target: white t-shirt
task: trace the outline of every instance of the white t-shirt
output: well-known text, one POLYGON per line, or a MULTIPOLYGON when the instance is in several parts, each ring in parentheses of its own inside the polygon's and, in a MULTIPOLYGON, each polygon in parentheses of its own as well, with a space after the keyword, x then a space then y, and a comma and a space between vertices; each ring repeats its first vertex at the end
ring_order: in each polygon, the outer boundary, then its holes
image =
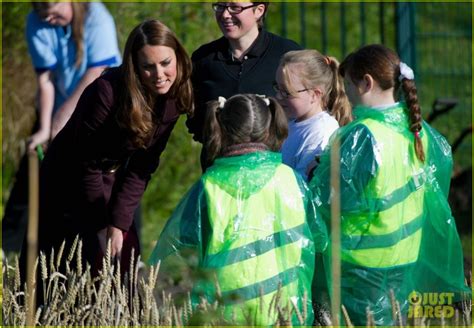
POLYGON ((330 115, 326 110, 298 123, 293 119, 289 123, 289 131, 288 136, 281 148, 282 158, 283 162, 296 170, 307 180, 307 169, 309 164, 314 160, 316 156, 320 155, 328 143, 329 139, 333 132, 339 128, 338 123, 334 117, 330 115))

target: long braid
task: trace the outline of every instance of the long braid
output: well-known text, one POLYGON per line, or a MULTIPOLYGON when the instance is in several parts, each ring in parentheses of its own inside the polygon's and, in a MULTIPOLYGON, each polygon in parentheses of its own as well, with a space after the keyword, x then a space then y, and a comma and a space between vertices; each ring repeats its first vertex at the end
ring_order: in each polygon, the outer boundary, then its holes
POLYGON ((421 139, 420 134, 422 127, 422 121, 421 110, 418 101, 417 90, 413 79, 414 75, 411 69, 401 62, 397 54, 392 50, 381 45, 374 44, 363 47, 347 56, 341 64, 339 68, 339 72, 341 76, 348 75, 354 81, 361 81, 365 74, 370 74, 383 91, 393 88, 395 100, 400 87, 402 88, 409 111, 409 129, 414 134, 415 140, 415 151, 417 158, 424 163, 425 156, 421 139), (402 67, 404 72, 402 77, 401 71, 402 67))
POLYGON ((425 161, 425 156, 421 138, 420 136, 420 132, 422 128, 422 119, 421 110, 418 101, 417 90, 415 84, 413 80, 403 79, 401 86, 403 91, 405 95, 405 100, 407 104, 409 111, 410 125, 409 130, 414 133, 415 139, 415 149, 416 155, 419 160, 423 162, 425 161))

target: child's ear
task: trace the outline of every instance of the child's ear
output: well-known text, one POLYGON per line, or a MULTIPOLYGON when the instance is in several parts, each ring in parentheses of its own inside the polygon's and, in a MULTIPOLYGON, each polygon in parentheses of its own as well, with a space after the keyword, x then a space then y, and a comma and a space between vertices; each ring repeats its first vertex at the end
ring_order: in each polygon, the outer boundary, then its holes
POLYGON ((361 93, 366 93, 370 91, 374 88, 374 84, 375 82, 373 78, 370 74, 365 74, 359 85, 359 90, 360 88, 361 93))
POLYGON ((319 88, 318 87, 314 89, 311 90, 313 91, 312 96, 312 100, 315 101, 317 99, 321 100, 321 99, 323 96, 323 91, 319 88))

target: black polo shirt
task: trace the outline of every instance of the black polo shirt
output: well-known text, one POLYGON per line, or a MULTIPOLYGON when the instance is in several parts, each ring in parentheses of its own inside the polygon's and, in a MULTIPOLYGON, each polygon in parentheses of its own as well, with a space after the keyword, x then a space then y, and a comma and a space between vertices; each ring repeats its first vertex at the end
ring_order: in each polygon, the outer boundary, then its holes
POLYGON ((222 48, 217 50, 217 56, 218 60, 225 62, 225 66, 228 71, 234 78, 238 79, 241 74, 245 74, 250 71, 253 66, 258 62, 258 60, 263 54, 268 47, 270 40, 270 36, 267 32, 262 33, 260 32, 257 38, 251 46, 248 51, 241 60, 237 59, 233 57, 231 48, 228 42, 223 43, 223 45, 226 49, 222 48))
POLYGON ((275 35, 264 30, 260 30, 259 36, 241 61, 233 58, 228 40, 224 37, 202 46, 192 54, 193 68, 192 78, 195 97, 195 113, 193 118, 188 118, 186 123, 190 132, 194 134, 194 140, 202 142, 202 131, 204 127, 204 120, 207 101, 216 99, 220 96, 227 98, 240 93, 252 93, 270 96, 276 95, 272 87, 281 56, 290 50, 301 50, 300 46, 293 41, 275 35))

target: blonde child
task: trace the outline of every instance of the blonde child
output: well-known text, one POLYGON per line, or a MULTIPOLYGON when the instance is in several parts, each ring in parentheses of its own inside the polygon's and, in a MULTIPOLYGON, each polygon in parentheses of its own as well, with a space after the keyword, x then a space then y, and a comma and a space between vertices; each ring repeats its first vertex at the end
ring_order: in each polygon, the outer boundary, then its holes
MULTIPOLYGON (((302 323, 294 313, 291 318, 293 324, 311 325, 313 321, 311 302, 311 284, 313 279, 315 251, 323 251, 327 242, 326 226, 317 216, 306 184, 292 169, 281 162, 281 154, 277 152, 287 134, 287 123, 283 110, 275 99, 248 94, 242 94, 210 103, 205 132, 205 142, 209 159, 213 164, 182 200, 165 227, 151 257, 151 264, 167 259, 170 254, 181 254, 190 249, 197 252, 198 268, 215 273, 220 290, 220 298, 226 323, 236 325, 273 325, 277 322, 276 301, 282 306, 297 307, 300 313, 308 313, 302 323)), ((212 281, 202 281, 194 285, 192 294, 195 304, 204 299, 211 303, 215 301, 217 292, 212 281)))
MULTIPOLYGON (((386 326, 400 323, 393 321, 392 313, 394 301, 398 302, 403 316, 411 320, 424 309, 417 308, 419 296, 428 293, 439 296, 447 292, 452 297, 448 306, 459 300, 463 292, 468 290, 464 285, 462 248, 447 200, 452 166, 450 146, 442 136, 422 120, 413 71, 401 61, 395 52, 381 45, 368 45, 349 55, 341 64, 339 72, 344 78, 346 92, 353 106, 354 121, 339 130, 332 140, 337 141, 340 146, 341 261, 341 291, 342 301, 354 325, 365 325, 368 309, 372 314, 376 325, 386 326), (403 95, 405 102, 397 101, 399 93, 403 95)), ((330 150, 326 149, 310 183, 318 208, 325 220, 329 220, 331 203, 338 194, 331 185, 329 179, 331 168, 338 164, 330 162, 330 150)))
POLYGON ((344 92, 343 81, 338 72, 338 63, 335 58, 322 55, 316 50, 289 51, 282 58, 276 76, 275 91, 277 91, 277 98, 285 110, 289 119, 289 134, 281 149, 283 162, 296 170, 306 179, 309 172, 308 166, 314 161, 315 157, 319 156, 328 143, 330 137, 337 128, 346 124, 351 121, 351 112, 350 105, 344 92))

